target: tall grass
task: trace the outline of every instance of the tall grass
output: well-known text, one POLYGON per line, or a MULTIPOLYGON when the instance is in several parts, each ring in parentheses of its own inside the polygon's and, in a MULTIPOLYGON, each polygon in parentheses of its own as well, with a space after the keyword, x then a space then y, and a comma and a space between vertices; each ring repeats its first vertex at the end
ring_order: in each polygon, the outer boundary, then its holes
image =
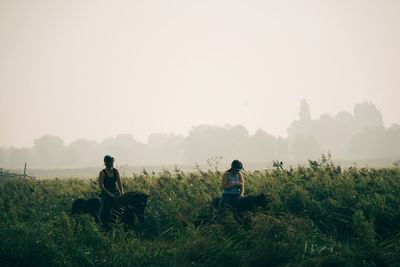
POLYGON ((3 266, 398 266, 400 259, 400 168, 373 169, 352 167, 344 170, 330 163, 310 162, 310 165, 287 170, 280 168, 245 172, 246 194, 268 193, 272 200, 269 209, 248 214, 244 223, 239 223, 229 214, 222 223, 197 224, 198 218, 208 214, 211 198, 219 196, 221 173, 217 170, 198 170, 194 172, 166 171, 157 174, 144 172, 122 179, 127 192, 131 190, 141 191, 151 195, 146 210, 146 222, 127 230, 121 225, 116 225, 111 232, 105 232, 88 216, 69 217, 71 201, 79 197, 92 197, 98 195, 98 187, 95 181, 87 181, 75 179, 57 180, 10 179, 0 182, 0 261, 3 266))

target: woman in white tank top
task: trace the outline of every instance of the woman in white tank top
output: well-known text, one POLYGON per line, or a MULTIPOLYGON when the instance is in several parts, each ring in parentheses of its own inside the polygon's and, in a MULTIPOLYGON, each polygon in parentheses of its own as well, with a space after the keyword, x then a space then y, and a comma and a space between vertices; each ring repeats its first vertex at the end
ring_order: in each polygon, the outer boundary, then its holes
POLYGON ((242 163, 238 160, 234 160, 231 164, 231 168, 223 174, 221 186, 223 190, 220 200, 218 212, 222 216, 226 205, 230 204, 238 198, 243 197, 244 193, 244 181, 242 173, 240 172, 243 168, 242 163))

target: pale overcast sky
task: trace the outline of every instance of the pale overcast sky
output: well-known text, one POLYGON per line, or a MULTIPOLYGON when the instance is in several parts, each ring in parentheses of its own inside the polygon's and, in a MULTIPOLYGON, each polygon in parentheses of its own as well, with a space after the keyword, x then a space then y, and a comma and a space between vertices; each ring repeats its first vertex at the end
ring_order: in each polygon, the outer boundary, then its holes
POLYGON ((242 124, 252 132, 261 128, 274 135, 286 136, 286 129, 297 116, 301 98, 310 103, 313 118, 325 113, 335 114, 343 110, 351 112, 355 103, 371 101, 381 110, 386 125, 400 122, 400 0, 347 0, 325 1, 313 0, 237 1, 233 0, 119 1, 84 0, 0 0, 0 146, 33 146, 33 140, 47 134, 60 136, 67 143, 79 138, 100 140, 122 133, 130 133, 138 140, 145 141, 150 133, 158 132, 187 134, 191 126, 199 124, 242 124))

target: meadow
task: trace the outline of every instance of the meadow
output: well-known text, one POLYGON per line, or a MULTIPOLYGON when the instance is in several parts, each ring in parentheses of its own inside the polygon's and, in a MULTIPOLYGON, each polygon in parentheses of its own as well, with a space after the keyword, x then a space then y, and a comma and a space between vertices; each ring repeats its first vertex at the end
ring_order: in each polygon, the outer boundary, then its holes
POLYGON ((400 168, 395 166, 388 168, 365 168, 351 167, 343 169, 329 161, 309 161, 308 165, 285 169, 277 163, 274 168, 255 171, 244 171, 246 194, 266 193, 272 200, 268 208, 246 214, 246 223, 239 223, 228 214, 222 223, 212 222, 198 225, 199 218, 207 216, 211 199, 220 195, 220 181, 222 172, 217 169, 203 170, 199 168, 195 171, 166 170, 156 173, 140 172, 123 178, 125 189, 145 192, 151 196, 146 209, 146 221, 142 224, 136 223, 133 229, 126 230, 123 226, 117 223, 111 232, 105 232, 88 216, 69 217, 70 205, 77 197, 93 197, 98 195, 99 189, 96 180, 72 179, 3 179, 0 183, 0 266, 400 266, 400 168))

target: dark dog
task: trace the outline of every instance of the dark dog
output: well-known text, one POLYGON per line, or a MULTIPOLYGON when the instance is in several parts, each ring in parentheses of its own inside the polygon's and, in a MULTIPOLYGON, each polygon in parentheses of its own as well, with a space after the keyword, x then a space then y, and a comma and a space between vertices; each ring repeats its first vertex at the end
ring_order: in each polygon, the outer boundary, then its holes
MULTIPOLYGON (((250 195, 242 197, 238 197, 238 198, 233 200, 231 204, 230 202, 230 207, 234 212, 238 212, 253 211, 257 208, 266 208, 271 201, 266 195, 262 193, 263 194, 254 195, 250 195)), ((211 204, 211 208, 215 210, 218 210, 219 203, 220 201, 220 197, 217 197, 212 200, 211 204)))
POLYGON ((116 197, 113 209, 115 216, 119 217, 121 221, 131 226, 135 219, 135 215, 142 224, 145 220, 144 213, 147 202, 149 195, 139 192, 127 192, 120 196, 116 197))
MULTIPOLYGON (((147 204, 147 199, 149 196, 141 192, 127 192, 122 195, 115 198, 113 209, 113 213, 112 220, 115 222, 120 221, 132 227, 136 216, 141 224, 145 219, 144 215, 144 211, 147 204)), ((92 198, 88 199, 78 198, 73 202, 71 210, 71 215, 84 214, 88 214, 94 217, 95 221, 100 222, 99 216, 99 212, 101 207, 101 200, 98 198, 92 198)))
MULTIPOLYGON (((227 204, 227 210, 231 210, 236 221, 243 224, 243 213, 249 211, 254 211, 258 209, 266 209, 272 200, 269 196, 262 193, 257 195, 250 195, 242 197, 239 197, 231 202, 232 203, 227 204)), ((197 226, 204 224, 214 223, 214 219, 218 218, 219 220, 218 212, 220 200, 220 196, 212 199, 210 206, 210 210, 208 215, 199 216, 197 220, 193 223, 197 226)))
POLYGON ((100 198, 89 198, 91 199, 77 198, 73 203, 71 209, 71 215, 85 214, 89 214, 90 215, 94 218, 96 222, 100 222, 99 215, 99 211, 101 206, 101 202, 100 198))

